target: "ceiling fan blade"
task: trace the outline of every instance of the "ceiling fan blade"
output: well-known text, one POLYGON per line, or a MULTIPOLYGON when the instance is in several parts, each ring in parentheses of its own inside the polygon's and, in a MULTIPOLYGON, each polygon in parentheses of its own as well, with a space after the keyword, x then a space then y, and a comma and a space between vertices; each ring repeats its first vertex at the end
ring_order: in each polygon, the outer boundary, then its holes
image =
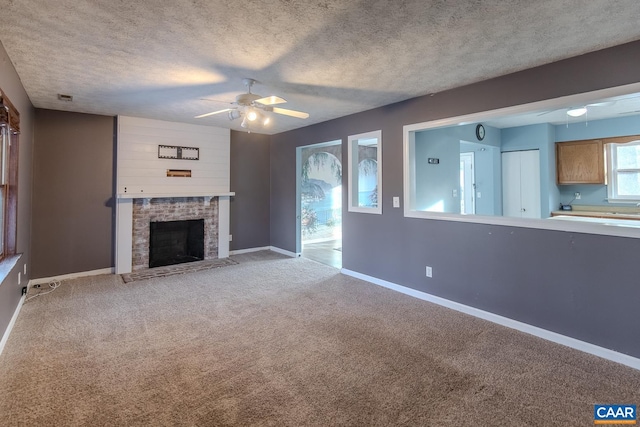
POLYGON ((217 99, 207 98, 199 98, 199 100, 215 102, 229 104, 234 104, 234 102, 226 101, 217 99))
POLYGON ((286 109, 275 107, 273 107, 273 112, 279 114, 285 115, 298 118, 305 119, 309 117, 309 113, 301 112, 293 110, 286 109))
POLYGON ((198 116, 193 117, 195 118, 202 118, 218 114, 230 111, 232 110, 231 108, 227 108, 227 109, 220 110, 208 113, 203 114, 198 116))
POLYGON ((275 105, 284 103, 288 102, 286 100, 277 96, 272 95, 263 98, 257 99, 255 102, 265 105, 275 105))
POLYGON ((605 101, 601 102, 598 102, 594 103, 586 104, 587 107, 600 107, 611 106, 615 104, 617 102, 615 101, 605 101))
POLYGON ((549 110, 544 112, 543 112, 537 115, 537 116, 541 116, 551 113, 555 111, 558 111, 556 110, 549 110))

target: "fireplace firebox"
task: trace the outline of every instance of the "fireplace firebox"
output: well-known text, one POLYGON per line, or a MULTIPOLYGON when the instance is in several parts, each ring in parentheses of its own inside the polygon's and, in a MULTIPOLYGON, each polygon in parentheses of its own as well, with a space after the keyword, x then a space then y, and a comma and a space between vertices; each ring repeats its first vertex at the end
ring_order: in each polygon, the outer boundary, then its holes
POLYGON ((149 251, 149 268, 178 264, 202 260, 204 259, 204 219, 193 220, 154 222, 150 222, 149 251))

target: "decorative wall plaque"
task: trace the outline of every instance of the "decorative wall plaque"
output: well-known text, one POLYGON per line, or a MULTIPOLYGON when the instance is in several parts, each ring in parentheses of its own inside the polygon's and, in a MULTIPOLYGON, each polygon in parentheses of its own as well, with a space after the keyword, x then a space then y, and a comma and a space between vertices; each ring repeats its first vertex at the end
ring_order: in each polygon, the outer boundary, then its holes
POLYGON ((191 177, 192 175, 192 171, 190 170, 186 170, 168 169, 167 172, 167 177, 191 177))
POLYGON ((168 146, 165 145, 158 145, 158 158, 163 159, 172 159, 195 160, 199 160, 199 148, 195 147, 168 146))

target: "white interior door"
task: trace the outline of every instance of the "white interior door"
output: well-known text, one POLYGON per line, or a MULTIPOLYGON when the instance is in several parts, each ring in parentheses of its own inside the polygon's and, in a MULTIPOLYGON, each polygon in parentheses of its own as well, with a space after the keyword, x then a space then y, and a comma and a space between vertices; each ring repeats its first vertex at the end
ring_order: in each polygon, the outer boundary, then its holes
POLYGON ((474 152, 466 152, 464 153, 460 153, 460 176, 461 208, 460 212, 463 214, 475 214, 475 184, 474 161, 474 152))
POLYGON ((522 213, 522 218, 541 218, 540 191, 540 171, 539 150, 520 151, 521 192, 520 193, 522 213))
POLYGON ((520 157, 519 152, 504 152, 502 155, 502 167, 503 207, 503 216, 516 217, 521 217, 521 212, 520 189, 521 185, 520 180, 520 157))
POLYGON ((502 153, 502 176, 503 198, 503 215, 507 216, 527 218, 541 218, 540 191, 540 173, 539 150, 529 150, 525 151, 506 152, 502 153))

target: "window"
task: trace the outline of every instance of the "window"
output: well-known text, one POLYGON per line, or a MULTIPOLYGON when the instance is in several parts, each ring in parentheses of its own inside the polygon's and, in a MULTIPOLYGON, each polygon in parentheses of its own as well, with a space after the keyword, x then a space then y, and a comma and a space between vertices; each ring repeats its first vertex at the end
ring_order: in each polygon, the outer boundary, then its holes
POLYGON ((4 93, 0 89, 0 259, 16 253, 17 211, 17 185, 19 118, 19 113, 15 109, 4 93))
POLYGON ((608 197, 610 201, 614 200, 621 201, 640 201, 640 139, 629 143, 620 144, 616 143, 607 144, 607 159, 608 197))
MULTIPOLYGON (((556 140, 570 140, 586 139, 582 136, 569 138, 575 132, 583 136, 584 121, 579 128, 570 124, 562 126, 546 123, 548 116, 546 112, 562 115, 569 106, 601 102, 618 97, 635 97, 640 90, 639 84, 614 88, 453 117, 435 119, 403 126, 403 181, 404 217, 416 218, 575 232, 622 237, 640 238, 640 228, 633 226, 614 226, 609 222, 567 220, 563 216, 546 219, 562 202, 567 203, 573 196, 574 188, 556 185, 554 146, 556 140), (536 150, 540 152, 540 197, 542 218, 516 218, 503 215, 502 172, 501 151, 536 150), (475 190, 476 194, 475 215, 461 214, 459 160, 462 151, 474 153, 475 190), (487 134, 480 142, 475 130, 482 122, 487 134), (487 167, 482 171, 483 155, 492 156, 492 161, 486 160, 487 167), (570 191, 571 197, 563 196, 562 191, 570 191), (492 142, 499 133, 500 141, 492 142), (452 146, 459 149, 444 150, 452 146)), ((640 135, 601 138, 608 150, 610 144, 625 144, 630 147, 640 143, 640 135)), ((637 186, 640 173, 640 160, 632 170, 619 170, 624 191, 629 192, 629 183, 635 177, 637 186)), ((593 195, 603 201, 607 196, 607 190, 601 186, 593 195)), ((640 202, 639 194, 622 201, 635 204, 640 202)), ((637 116, 631 116, 630 120, 637 120, 637 116)), ((611 176, 611 169, 605 176, 611 176)), ((593 127, 589 121, 589 131, 593 127)))
POLYGON ((382 214, 382 158, 381 154, 382 132, 379 130, 348 137, 348 161, 349 169, 348 196, 349 204, 347 209, 351 212, 382 214))

